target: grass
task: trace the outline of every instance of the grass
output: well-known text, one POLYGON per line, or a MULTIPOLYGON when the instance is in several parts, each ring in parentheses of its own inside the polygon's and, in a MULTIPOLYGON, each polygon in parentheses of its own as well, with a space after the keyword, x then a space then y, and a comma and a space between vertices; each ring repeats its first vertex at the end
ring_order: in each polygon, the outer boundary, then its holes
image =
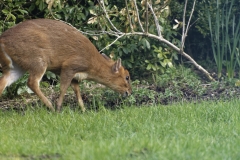
POLYGON ((0 159, 62 159, 66 160, 83 159, 126 160, 130 159, 139 160, 146 159, 151 160, 168 159, 240 159, 240 110, 239 108, 240 100, 232 100, 229 102, 210 102, 175 104, 167 106, 135 107, 127 107, 117 110, 108 110, 101 107, 99 111, 89 111, 83 114, 65 107, 60 114, 48 112, 45 107, 40 107, 34 109, 30 108, 23 112, 15 111, 0 111, 0 159))

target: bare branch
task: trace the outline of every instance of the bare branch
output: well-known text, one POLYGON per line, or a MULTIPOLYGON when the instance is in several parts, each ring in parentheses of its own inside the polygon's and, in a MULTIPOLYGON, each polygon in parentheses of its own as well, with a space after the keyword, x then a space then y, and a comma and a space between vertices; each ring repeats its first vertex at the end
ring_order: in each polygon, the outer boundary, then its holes
POLYGON ((186 34, 188 32, 190 24, 191 19, 194 11, 195 7, 196 0, 194 0, 193 6, 191 12, 188 22, 186 30, 186 34))
POLYGON ((180 49, 183 51, 184 43, 185 39, 184 41, 185 37, 185 20, 186 12, 187 4, 188 0, 185 0, 185 3, 183 17, 183 23, 182 28, 183 26, 182 30, 182 34, 181 45, 180 49))
POLYGON ((109 23, 110 23, 112 27, 115 31, 120 32, 114 25, 110 19, 108 14, 106 10, 104 0, 98 0, 99 4, 103 10, 109 23))
POLYGON ((145 32, 143 28, 142 24, 140 20, 139 13, 137 5, 136 0, 133 0, 135 8, 138 21, 139 24, 142 31, 143 32, 145 32))
POLYGON ((149 3, 148 2, 148 7, 149 7, 154 17, 155 23, 157 30, 159 38, 160 37, 162 37, 159 23, 154 11, 151 4, 149 3))
MULTIPOLYGON (((182 52, 184 47, 186 36, 187 38, 187 34, 189 30, 189 29, 191 26, 190 24, 192 16, 194 11, 196 0, 194 0, 192 9, 190 15, 186 29, 185 28, 185 20, 186 12, 187 4, 188 0, 186 0, 185 3, 184 11, 183 20, 183 26, 182 33, 181 48, 180 46, 182 52)), ((196 22, 195 20, 194 24, 196 22)))
POLYGON ((114 41, 105 47, 101 50, 99 51, 100 53, 107 48, 114 44, 118 39, 122 38, 125 34, 121 34, 123 35, 118 36, 114 41))
POLYGON ((148 0, 146 0, 146 33, 148 33, 148 0))
POLYGON ((131 30, 132 33, 134 31, 131 19, 129 12, 127 1, 128 0, 125 0, 125 2, 127 13, 127 18, 128 18, 131 30))
POLYGON ((183 52, 179 52, 182 50, 176 46, 172 43, 162 37, 157 36, 152 34, 148 34, 140 32, 135 32, 133 33, 127 33, 124 35, 128 36, 131 35, 135 35, 146 36, 160 41, 161 42, 162 42, 167 45, 171 48, 175 50, 177 52, 182 54, 186 59, 190 60, 193 65, 204 74, 205 74, 206 77, 211 81, 215 81, 214 78, 211 77, 210 73, 206 70, 200 65, 190 56, 186 53, 182 51, 183 52))

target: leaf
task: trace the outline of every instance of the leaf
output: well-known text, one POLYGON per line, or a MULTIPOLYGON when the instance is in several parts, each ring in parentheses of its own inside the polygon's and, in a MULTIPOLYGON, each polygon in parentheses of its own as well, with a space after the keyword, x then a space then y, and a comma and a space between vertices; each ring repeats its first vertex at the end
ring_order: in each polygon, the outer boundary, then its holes
POLYGON ((152 65, 150 64, 149 63, 146 69, 149 70, 152 68, 152 65))
POLYGON ((22 15, 23 14, 24 16, 24 14, 28 14, 28 12, 26 10, 18 9, 19 13, 20 11, 22 15))
POLYGON ((163 59, 163 57, 162 53, 159 53, 158 55, 157 53, 157 57, 161 60, 163 59))
POLYGON ((235 82, 235 86, 239 87, 240 85, 240 80, 238 80, 235 82))
POLYGON ((173 66, 173 65, 170 59, 164 59, 164 64, 168 65, 171 69, 173 66))
POLYGON ((126 62, 128 67, 128 68, 132 68, 132 64, 130 62, 126 62))
POLYGON ((179 21, 176 19, 173 20, 178 24, 179 24, 179 21))
POLYGON ((9 13, 10 12, 6 9, 4 9, 3 8, 2 13, 6 14, 5 15, 9 13))
POLYGON ((16 18, 13 14, 12 14, 10 12, 9 17, 11 17, 15 22, 16 18))
POLYGON ((18 18, 24 18, 24 16, 22 15, 18 15, 18 18))
POLYGON ((35 4, 33 2, 30 7, 28 9, 29 12, 32 12, 35 8, 35 4))
POLYGON ((173 29, 177 29, 179 25, 180 24, 177 24, 173 26, 173 29))
POLYGON ((170 68, 173 68, 173 66, 172 62, 169 62, 167 63, 170 68))
POLYGON ((166 67, 167 63, 163 62, 165 61, 160 61, 160 64, 164 67, 166 67))
POLYGON ((30 93, 34 93, 28 86, 26 91, 28 92, 26 93, 32 94, 30 93))
POLYGON ((91 17, 90 19, 89 17, 87 24, 93 24, 98 22, 97 19, 97 17, 91 17))
POLYGON ((123 52, 126 54, 128 54, 128 52, 127 48, 123 48, 123 52))
POLYGON ((150 48, 150 43, 146 40, 148 39, 143 39, 145 43, 145 45, 149 50, 150 48))
POLYGON ((90 10, 90 14, 97 16, 97 15, 94 9, 90 9, 89 12, 90 10))
POLYGON ((81 13, 77 15, 77 19, 79 20, 83 19, 81 20, 86 20, 86 16, 82 13, 81 13))

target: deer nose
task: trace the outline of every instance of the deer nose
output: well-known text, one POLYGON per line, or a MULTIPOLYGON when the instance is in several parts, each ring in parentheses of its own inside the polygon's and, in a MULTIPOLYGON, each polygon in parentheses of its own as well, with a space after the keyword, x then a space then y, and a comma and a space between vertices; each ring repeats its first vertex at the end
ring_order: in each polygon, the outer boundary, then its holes
POLYGON ((127 91, 123 94, 124 97, 132 95, 131 94, 131 92, 127 91))

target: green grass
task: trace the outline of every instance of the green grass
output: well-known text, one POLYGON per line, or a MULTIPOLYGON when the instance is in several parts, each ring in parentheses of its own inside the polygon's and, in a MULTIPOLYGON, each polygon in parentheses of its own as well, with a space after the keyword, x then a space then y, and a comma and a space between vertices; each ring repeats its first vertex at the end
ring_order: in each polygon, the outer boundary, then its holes
POLYGON ((240 159, 240 110, 239 108, 240 100, 233 100, 229 102, 203 102, 198 104, 188 103, 165 106, 137 107, 127 107, 117 110, 107 110, 103 107, 98 111, 89 111, 85 113, 78 112, 65 107, 60 114, 48 112, 45 107, 33 109, 31 108, 24 112, 10 111, 0 111, 0 159, 57 159, 72 160, 76 159, 117 160, 124 160, 131 159, 142 160, 146 159, 151 160, 187 159, 194 160, 214 159, 218 160, 223 159, 240 159))

